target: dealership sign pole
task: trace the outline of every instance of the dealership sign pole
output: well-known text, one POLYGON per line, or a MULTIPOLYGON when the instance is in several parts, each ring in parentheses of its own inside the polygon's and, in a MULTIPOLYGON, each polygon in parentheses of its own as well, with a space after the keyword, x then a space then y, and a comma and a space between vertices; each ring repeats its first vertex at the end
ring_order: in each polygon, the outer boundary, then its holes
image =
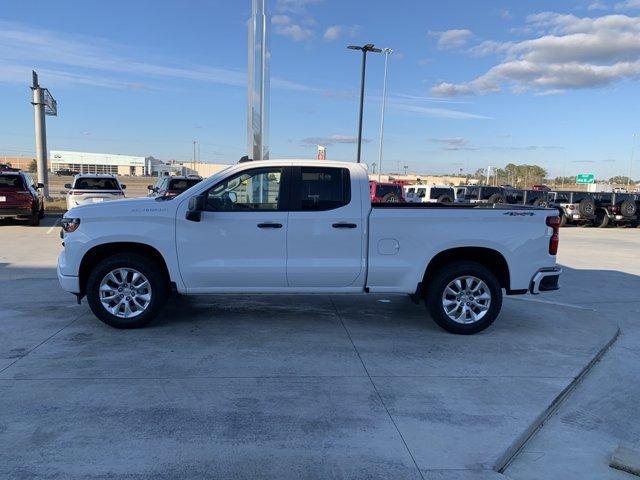
POLYGON ((252 0, 252 15, 248 25, 248 114, 247 123, 248 145, 248 155, 250 159, 261 160, 269 158, 268 136, 269 130, 268 126, 269 106, 269 54, 268 21, 266 11, 266 0, 252 0))
POLYGON ((37 173, 38 183, 44 184, 44 194, 45 198, 49 199, 48 170, 46 136, 46 128, 45 115, 57 116, 57 103, 48 90, 39 86, 37 73, 32 70, 32 104, 34 108, 35 131, 36 153, 37 173))

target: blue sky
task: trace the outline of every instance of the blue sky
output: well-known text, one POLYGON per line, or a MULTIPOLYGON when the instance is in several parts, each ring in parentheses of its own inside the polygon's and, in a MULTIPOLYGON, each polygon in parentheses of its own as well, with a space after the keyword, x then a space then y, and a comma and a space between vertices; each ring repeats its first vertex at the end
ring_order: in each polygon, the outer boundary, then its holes
MULTIPOLYGON (((555 175, 591 172, 603 177, 627 173, 633 149, 633 133, 639 130, 638 79, 640 75, 640 0, 502 1, 410 1, 271 0, 271 97, 270 148, 272 157, 314 157, 316 141, 327 145, 329 159, 354 160, 360 61, 359 53, 345 49, 346 44, 373 43, 396 50, 389 61, 389 91, 385 130, 384 171, 407 165, 412 171, 444 173, 509 163, 538 163, 555 175)), ((48 118, 48 148, 157 156, 163 159, 189 159, 194 138, 201 143, 201 159, 232 164, 246 151, 246 108, 247 20, 250 14, 250 0, 76 1, 4 0, 0 5, 0 155, 33 153, 33 115, 29 97, 30 69, 35 68, 59 102, 59 118, 48 118)), ((368 164, 377 160, 383 57, 371 55, 368 62, 363 157, 368 164)), ((635 160, 633 170, 640 178, 640 162, 635 160)))

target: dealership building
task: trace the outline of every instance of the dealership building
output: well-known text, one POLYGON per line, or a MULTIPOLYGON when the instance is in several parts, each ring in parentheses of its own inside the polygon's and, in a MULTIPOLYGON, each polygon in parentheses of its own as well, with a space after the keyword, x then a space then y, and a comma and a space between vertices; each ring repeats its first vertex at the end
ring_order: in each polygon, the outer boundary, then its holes
POLYGON ((152 158, 147 157, 123 155, 68 151, 50 150, 50 170, 55 173, 60 170, 70 170, 82 173, 98 173, 124 175, 134 175, 138 176, 147 175, 151 175, 153 171, 152 158))

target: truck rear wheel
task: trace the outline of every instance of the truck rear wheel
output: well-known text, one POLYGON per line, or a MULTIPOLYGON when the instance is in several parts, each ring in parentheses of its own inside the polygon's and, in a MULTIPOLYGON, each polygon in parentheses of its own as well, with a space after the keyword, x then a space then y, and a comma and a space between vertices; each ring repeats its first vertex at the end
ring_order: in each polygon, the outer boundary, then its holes
POLYGON ((442 328, 450 333, 467 335, 477 333, 489 327, 497 317, 500 312, 502 303, 502 290, 496 276, 489 270, 481 264, 470 261, 462 261, 449 264, 437 270, 426 286, 426 306, 433 320, 442 328))
POLYGON ((136 254, 117 254, 100 261, 91 272, 88 278, 86 292, 89 305, 93 313, 102 321, 112 327, 126 329, 143 327, 152 321, 158 314, 168 296, 168 282, 160 268, 150 259, 144 256, 136 254))

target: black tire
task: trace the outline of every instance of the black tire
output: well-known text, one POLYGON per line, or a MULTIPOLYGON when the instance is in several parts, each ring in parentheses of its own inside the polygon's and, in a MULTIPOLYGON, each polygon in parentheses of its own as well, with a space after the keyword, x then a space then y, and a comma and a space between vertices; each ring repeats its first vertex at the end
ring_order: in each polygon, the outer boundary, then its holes
POLYGON ((433 320, 442 328, 450 333, 466 335, 474 334, 486 329, 492 324, 500 313, 502 302, 502 290, 498 280, 492 272, 479 263, 470 261, 457 261, 444 266, 435 272, 426 286, 426 306, 433 320), (483 281, 489 289, 491 297, 489 308, 481 319, 473 323, 460 323, 450 318, 445 311, 443 304, 443 295, 449 283, 459 277, 468 275, 473 276, 483 281))
POLYGON ((28 225, 31 226, 39 226, 40 222, 40 218, 39 211, 34 211, 31 215, 28 220, 28 225))
POLYGON ((452 203, 453 201, 453 199, 448 195, 441 195, 437 198, 437 202, 440 203, 452 203))
POLYGON ((42 219, 43 219, 45 215, 44 206, 45 205, 41 205, 40 209, 38 213, 39 218, 42 219))
POLYGON ((620 210, 620 214, 626 217, 632 217, 636 214, 637 208, 635 201, 631 200, 626 200, 621 203, 620 210))
POLYGON ((593 200, 588 198, 583 198, 578 204, 578 209, 579 213, 583 216, 590 217, 595 213, 595 204, 593 200))
POLYGON ((499 194, 494 194, 490 196, 488 200, 488 203, 493 204, 501 204, 505 203, 505 200, 503 196, 499 194))
POLYGON ((567 217, 561 211, 559 216, 560 218, 560 222, 559 226, 561 227, 565 227, 567 225, 568 221, 567 217))
POLYGON ((594 219, 593 226, 597 227, 598 228, 605 228, 609 226, 610 221, 609 217, 603 209, 598 209, 596 212, 596 218, 594 219))
POLYGON ((99 262, 90 273, 87 281, 86 294, 89 306, 96 317, 106 324, 118 329, 127 329, 144 327, 156 318, 169 295, 170 289, 168 280, 156 262, 149 258, 138 254, 123 253, 111 256, 99 262), (145 310, 137 316, 130 318, 119 317, 106 310, 100 301, 99 290, 102 279, 110 272, 118 268, 131 268, 140 272, 148 279, 151 289, 151 299, 145 310))
POLYGON ((398 196, 394 193, 387 193, 387 194, 383 196, 382 201, 385 203, 398 203, 400 200, 398 196))

